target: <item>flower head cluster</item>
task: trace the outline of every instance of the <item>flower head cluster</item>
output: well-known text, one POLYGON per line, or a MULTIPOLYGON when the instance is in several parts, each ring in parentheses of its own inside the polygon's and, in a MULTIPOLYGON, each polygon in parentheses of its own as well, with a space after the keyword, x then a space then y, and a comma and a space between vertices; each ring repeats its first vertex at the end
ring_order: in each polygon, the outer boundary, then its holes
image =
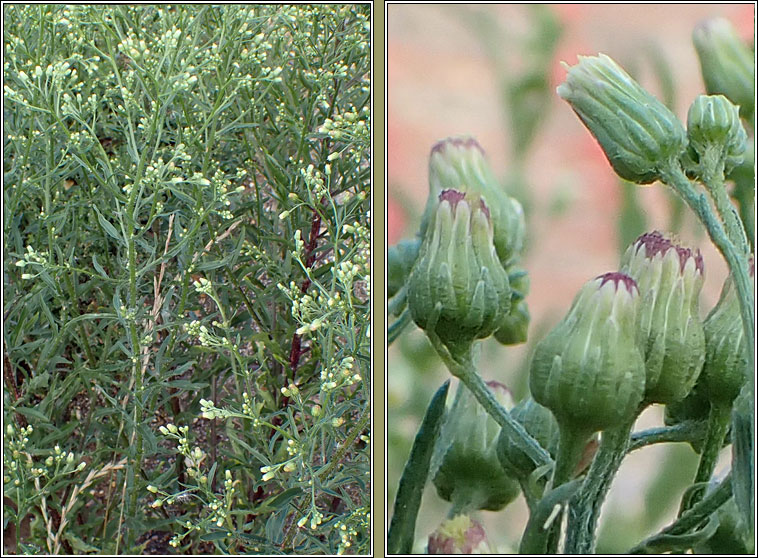
MULTIPOLYGON (((366 505, 353 511, 347 516, 337 521, 334 525, 334 530, 339 534, 340 542, 337 554, 340 555, 345 554, 348 550, 353 549, 359 538, 369 532, 370 526, 370 510, 366 505)), ((356 548, 355 553, 362 554, 361 548, 356 548)))
POLYGON ((360 373, 353 371, 355 359, 351 356, 344 357, 338 364, 323 369, 321 373, 321 389, 324 391, 331 391, 341 387, 348 387, 362 380, 360 373))

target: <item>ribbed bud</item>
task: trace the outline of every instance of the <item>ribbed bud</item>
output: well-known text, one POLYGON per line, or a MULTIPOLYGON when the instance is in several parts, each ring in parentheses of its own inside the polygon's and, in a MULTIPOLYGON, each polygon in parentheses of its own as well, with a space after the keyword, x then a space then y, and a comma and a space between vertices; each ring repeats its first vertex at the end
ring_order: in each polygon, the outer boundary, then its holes
POLYGON ((674 114, 626 73, 615 61, 603 54, 589 57, 579 57, 579 64, 569 68, 566 80, 557 89, 558 95, 567 101, 600 144, 615 172, 623 179, 640 184, 648 184, 659 178, 659 167, 673 159, 677 159, 687 146, 684 128, 674 114))
POLYGON ((499 259, 504 265, 520 253, 523 247, 525 235, 525 226, 523 210, 519 202, 509 197, 502 188, 486 160, 484 151, 475 139, 468 137, 452 137, 440 141, 433 146, 430 157, 429 170, 430 192, 421 225, 421 233, 424 234, 429 223, 439 195, 443 190, 451 189, 479 195, 489 208, 494 232, 494 241, 499 259))
POLYGON ((688 111, 687 128, 690 149, 696 156, 696 160, 702 161, 714 156, 725 161, 725 168, 727 172, 742 162, 747 143, 747 134, 741 123, 737 107, 722 95, 712 96, 701 95, 696 98, 688 111))
POLYGON ((525 297, 529 291, 529 277, 525 270, 514 268, 508 268, 510 278, 517 277, 514 279, 510 279, 510 285, 514 295, 511 301, 511 309, 504 317, 500 325, 494 334, 495 339, 502 344, 507 345, 513 345, 523 343, 527 340, 528 328, 530 321, 530 314, 525 297), (516 293, 518 293, 518 298, 515 297, 516 293))
POLYGON ((729 21, 720 17, 703 22, 693 30, 693 41, 700 61, 701 69, 707 93, 711 95, 721 94, 740 107, 740 115, 749 121, 754 113, 755 93, 755 80, 754 57, 748 45, 743 42, 729 21))
MULTIPOLYGON (((746 342, 740 314, 739 302, 731 275, 724 284, 719 301, 706 318, 704 324, 706 355, 698 386, 713 405, 729 408, 741 389, 746 379, 746 369, 748 365, 746 342)), ((750 271, 752 278, 754 268, 751 261, 750 271)))
MULTIPOLYGON (((532 397, 524 398, 511 412, 511 416, 524 427, 527 432, 544 448, 555 458, 558 445, 558 423, 550 410, 537 403, 532 397)), ((527 479, 537 466, 529 456, 524 453, 515 439, 515 435, 511 431, 501 430, 498 440, 497 449, 498 457, 503 468, 516 479, 523 480, 527 479)))
POLYGON ((392 297, 399 291, 406 282, 420 249, 421 243, 420 237, 408 240, 404 240, 395 245, 389 247, 387 251, 387 296, 392 297))
POLYGON ((589 437, 590 433, 620 426, 635 416, 644 392, 645 378, 644 363, 635 339, 635 318, 638 312, 639 296, 637 285, 633 279, 621 273, 609 273, 587 282, 575 298, 567 315, 537 346, 531 363, 529 382, 531 392, 535 400, 552 411, 562 431, 572 432, 576 438, 589 437))
POLYGON ((454 190, 445 190, 440 193, 419 254, 408 280, 408 302, 413 320, 423 329, 434 328, 435 333, 452 351, 469 346, 475 339, 487 337, 495 331, 510 308, 511 293, 507 274, 498 260, 493 243, 493 231, 488 207, 479 196, 454 190))
POLYGON ((450 519, 443 521, 439 528, 430 535, 428 543, 428 554, 448 555, 463 554, 490 554, 491 552, 485 531, 482 525, 467 515, 458 515, 450 519))
POLYGON ((637 321, 638 338, 644 353, 646 373, 645 397, 647 402, 670 403, 683 399, 693 387, 702 368, 705 354, 704 333, 698 310, 699 296, 703 282, 703 258, 698 250, 693 251, 678 244, 669 237, 655 231, 641 236, 628 248, 622 258, 622 271, 635 279, 639 287, 640 297, 640 308, 637 321))
MULTIPOLYGON (((519 491, 518 483, 504 471, 497 457, 496 444, 500 427, 478 402, 474 396, 463 384, 459 384, 455 399, 442 427, 431 465, 433 482, 440 497, 453 503, 454 509, 463 512, 476 509, 499 510, 515 499, 519 491)), ((487 383, 505 408, 512 406, 510 394, 504 386, 495 382, 487 383)))

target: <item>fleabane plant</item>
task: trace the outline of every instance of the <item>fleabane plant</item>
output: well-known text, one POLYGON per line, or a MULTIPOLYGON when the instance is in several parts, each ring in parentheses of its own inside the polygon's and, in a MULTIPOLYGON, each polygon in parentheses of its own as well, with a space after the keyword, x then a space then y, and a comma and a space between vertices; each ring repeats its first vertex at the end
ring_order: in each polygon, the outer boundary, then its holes
POLYGON ((724 542, 735 552, 751 552, 754 509, 753 441, 754 423, 754 260, 744 217, 753 199, 736 188, 730 192, 726 182, 744 172, 749 129, 742 117, 753 112, 744 95, 749 72, 743 63, 742 45, 721 22, 695 31, 695 39, 708 92, 693 101, 685 124, 607 55, 581 56, 557 90, 600 145, 617 176, 637 184, 664 183, 689 205, 730 268, 718 303, 703 320, 699 301, 707 266, 700 252, 664 230, 641 234, 620 256, 618 268, 592 278, 579 290, 565 316, 535 345, 528 366, 530 393, 512 408, 497 397, 494 382, 482 379, 477 362, 479 346, 490 337, 506 345, 525 341, 528 331, 528 275, 520 267, 524 241, 523 215, 494 178, 480 146, 471 137, 448 138, 432 146, 429 169, 429 195, 417 237, 389 249, 390 313, 398 318, 388 329, 390 343, 412 322, 424 331, 440 359, 460 382, 454 403, 446 408, 447 381, 432 398, 401 476, 388 536, 389 551, 407 554, 417 542, 415 524, 425 483, 430 480, 451 506, 448 518, 428 540, 428 551, 474 552, 484 535, 475 517, 477 510, 500 510, 522 492, 530 514, 517 548, 525 555, 595 553, 600 509, 627 453, 653 443, 687 441, 699 455, 698 471, 681 498, 678 514, 671 524, 633 547, 631 553, 710 551, 724 542), (651 404, 665 405, 665 426, 635 433, 636 418, 651 404), (715 475, 717 458, 725 443, 732 445, 730 471, 715 475))
POLYGON ((161 6, 11 6, 4 13, 5 151, 4 199, 6 400, 5 421, 27 429, 6 478, 6 516, 16 529, 18 552, 142 552, 366 553, 370 543, 370 145, 370 5, 339 5, 161 6), (55 444, 73 461, 50 476, 44 462, 55 444))

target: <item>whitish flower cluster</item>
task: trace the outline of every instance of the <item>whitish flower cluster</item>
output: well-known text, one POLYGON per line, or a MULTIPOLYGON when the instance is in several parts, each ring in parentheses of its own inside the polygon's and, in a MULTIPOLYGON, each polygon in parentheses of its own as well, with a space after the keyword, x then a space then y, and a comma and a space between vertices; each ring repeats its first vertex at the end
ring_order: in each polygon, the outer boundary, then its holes
POLYGON ((363 151, 370 146, 370 109, 367 105, 359 110, 353 107, 344 112, 335 114, 330 118, 325 119, 318 131, 329 136, 333 140, 357 146, 359 148, 347 147, 348 152, 340 155, 344 158, 351 157, 357 163, 362 163, 363 151))
POLYGON ((195 479, 202 484, 207 481, 207 477, 200 468, 206 456, 202 449, 196 446, 191 448, 188 440, 189 430, 189 426, 184 426, 178 427, 172 423, 168 423, 167 425, 158 427, 161 434, 177 441, 177 448, 179 452, 185 459, 185 463, 189 477, 195 479))
POLYGON ((34 430, 32 424, 17 430, 9 423, 6 428, 6 435, 4 439, 6 447, 3 453, 4 469, 3 479, 7 489, 21 486, 25 480, 47 478, 47 484, 62 476, 79 472, 87 466, 85 462, 76 460, 73 452, 66 452, 56 443, 52 452, 41 462, 35 461, 30 453, 37 453, 33 450, 26 451, 30 436, 34 430))
POLYGON ((300 168, 300 173, 311 196, 312 203, 317 203, 329 192, 325 184, 323 174, 315 168, 313 164, 309 164, 305 169, 300 168))
MULTIPOLYGON (((48 263, 48 252, 40 252, 36 250, 31 246, 27 246, 22 259, 19 260, 14 264, 18 267, 24 268, 29 265, 43 267, 48 263)), ((22 273, 21 278, 24 279, 31 279, 37 275, 32 273, 22 273)))
MULTIPOLYGON (((344 554, 347 550, 351 548, 360 534, 369 532, 370 522, 370 509, 367 507, 361 507, 354 511, 344 519, 336 522, 334 528, 340 537, 340 543, 338 549, 338 555, 344 554)), ((358 550, 357 553, 362 553, 358 550)))
POLYGON ((351 356, 346 356, 337 363, 325 368, 321 372, 321 389, 324 391, 331 391, 340 387, 345 387, 350 386, 362 380, 361 374, 353 371, 355 359, 351 356))
POLYGON ((311 530, 315 530, 323 521, 324 517, 322 513, 314 506, 310 509, 309 513, 304 516, 298 521, 297 525, 301 528, 307 523, 310 517, 310 526, 311 530))

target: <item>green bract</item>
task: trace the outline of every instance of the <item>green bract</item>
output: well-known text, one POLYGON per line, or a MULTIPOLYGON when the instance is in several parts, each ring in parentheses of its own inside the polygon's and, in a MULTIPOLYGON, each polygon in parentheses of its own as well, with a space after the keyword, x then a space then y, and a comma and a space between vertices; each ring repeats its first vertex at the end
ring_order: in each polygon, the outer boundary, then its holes
POLYGON ((656 231, 641 236, 628 248, 622 258, 622 271, 635 279, 639 287, 640 297, 640 309, 637 319, 637 333, 644 353, 646 373, 646 398, 648 402, 669 403, 683 399, 693 387, 702 368, 705 352, 704 334, 698 311, 698 298, 703 282, 703 261, 699 251, 693 251, 675 243, 668 237, 656 231))
POLYGON ((754 111, 755 95, 755 80, 754 57, 748 46, 742 41, 729 21, 721 18, 717 18, 705 22, 696 27, 693 33, 693 41, 699 58, 706 91, 710 94, 721 94, 740 107, 740 113, 743 118, 751 119, 754 111))
MULTIPOLYGON (((555 457, 558 444, 558 423, 550 410, 537 403, 531 396, 522 400, 511 412, 511 416, 522 425, 529 434, 544 448, 548 450, 551 456, 555 457)), ((497 451, 500 462, 504 469, 518 479, 527 479, 536 467, 535 463, 521 450, 512 432, 502 430, 498 438, 497 451)))
POLYGON ((742 162, 747 143, 747 135, 740 120, 738 108, 722 95, 710 96, 700 95, 695 100, 688 111, 687 126, 687 133, 691 150, 697 155, 697 159, 702 161, 712 155, 725 161, 727 172, 742 162))
POLYGON ((425 234, 440 193, 444 190, 451 189, 478 194, 485 202, 490 212, 493 225, 495 245, 499 259, 504 265, 521 252, 525 236, 525 226, 523 209, 520 203, 507 195, 500 185, 485 158, 484 151, 474 138, 468 137, 454 137, 439 141, 434 145, 430 156, 429 169, 430 192, 421 225, 421 235, 425 234))
MULTIPOLYGON (((515 499, 519 491, 518 483, 504 471, 497 457, 496 442, 500 427, 478 402, 473 395, 464 385, 460 384, 453 404, 443 425, 432 462, 433 482, 440 497, 453 503, 455 509, 460 512, 474 509, 499 510, 515 499)), ((504 386, 495 382, 488 382, 505 407, 510 396, 504 386)))
POLYGON ((619 65, 605 54, 591 57, 579 57, 579 63, 569 69, 566 79, 557 89, 558 95, 569 103, 600 144, 615 172, 623 179, 642 184, 651 183, 660 177, 659 168, 672 159, 677 159, 686 147, 686 138, 683 126, 672 112, 628 75, 619 65))
POLYGON ((493 232, 488 207, 479 196, 454 190, 445 190, 439 194, 419 255, 408 279, 408 303, 412 318, 423 330, 431 329, 450 349, 468 347, 475 339, 487 337, 495 331, 510 308, 511 292, 506 272, 498 260, 493 243, 493 232))
POLYGON ((706 318, 704 324, 706 355, 698 385, 712 404, 724 407, 730 407, 746 380, 745 370, 748 365, 746 341, 740 318, 739 303, 731 276, 724 284, 719 301, 706 318))
POLYGON ((620 273, 608 273, 590 281, 580 290, 566 316, 536 347, 530 369, 529 386, 535 400, 552 411, 561 428, 588 436, 593 432, 619 426, 634 417, 643 396, 645 381, 644 363, 635 339, 635 322, 639 301, 638 289, 633 279, 620 273))

